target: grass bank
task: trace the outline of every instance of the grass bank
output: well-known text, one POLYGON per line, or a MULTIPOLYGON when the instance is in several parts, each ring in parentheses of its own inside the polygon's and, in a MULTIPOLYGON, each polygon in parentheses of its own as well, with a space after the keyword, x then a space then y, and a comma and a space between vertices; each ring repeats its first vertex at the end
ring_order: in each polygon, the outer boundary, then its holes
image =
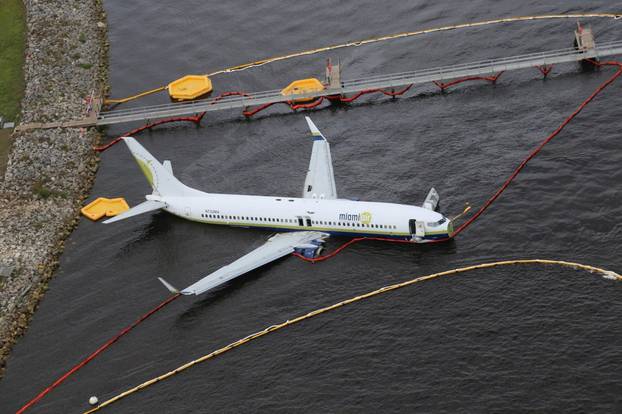
MULTIPOLYGON (((20 102, 23 95, 24 85, 23 68, 25 41, 25 13, 22 0, 0 0, 0 116, 7 120, 16 121, 20 110, 20 102)), ((10 145, 10 133, 5 130, 0 130, 0 175, 3 175, 10 145)))

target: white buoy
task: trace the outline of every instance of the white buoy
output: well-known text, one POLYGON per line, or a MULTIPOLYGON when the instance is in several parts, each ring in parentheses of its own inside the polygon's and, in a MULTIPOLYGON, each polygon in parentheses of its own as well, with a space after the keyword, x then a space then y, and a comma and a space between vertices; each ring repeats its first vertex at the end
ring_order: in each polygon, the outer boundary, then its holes
POLYGON ((93 406, 97 404, 98 404, 98 398, 95 396, 91 396, 89 399, 89 404, 93 406))

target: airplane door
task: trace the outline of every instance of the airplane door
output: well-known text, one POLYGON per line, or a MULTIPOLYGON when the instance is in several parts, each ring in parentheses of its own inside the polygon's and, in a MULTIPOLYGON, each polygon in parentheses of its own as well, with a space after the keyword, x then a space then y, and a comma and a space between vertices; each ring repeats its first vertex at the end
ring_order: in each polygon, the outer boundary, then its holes
POLYGON ((304 223, 302 217, 298 217, 298 222, 299 226, 304 226, 304 223))
POLYGON ((412 220, 409 220, 409 225, 410 233, 415 236, 420 237, 424 237, 425 235, 425 229, 424 224, 422 221, 418 221, 414 219, 410 219, 412 220))
POLYGON ((424 237, 425 235, 425 230, 424 223, 420 221, 417 221, 416 224, 416 233, 415 233, 417 237, 424 237))

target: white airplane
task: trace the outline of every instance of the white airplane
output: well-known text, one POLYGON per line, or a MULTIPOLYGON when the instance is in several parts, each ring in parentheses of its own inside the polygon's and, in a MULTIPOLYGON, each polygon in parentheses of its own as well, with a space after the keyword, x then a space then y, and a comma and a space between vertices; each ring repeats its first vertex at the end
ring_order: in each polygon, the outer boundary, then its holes
POLYGON ((335 183, 329 143, 310 119, 306 118, 314 140, 310 162, 301 198, 282 196, 257 196, 207 193, 186 186, 174 176, 170 161, 159 162, 132 137, 122 138, 128 147, 153 189, 153 193, 146 196, 146 201, 104 222, 111 223, 144 213, 161 209, 185 219, 204 223, 251 228, 261 228, 282 232, 269 238, 266 243, 230 264, 221 268, 180 291, 161 278, 161 282, 172 292, 187 295, 199 295, 250 271, 294 252, 300 253, 307 257, 316 257, 321 250, 323 241, 332 234, 359 237, 377 237, 401 239, 419 243, 451 237, 453 230, 452 221, 436 212, 439 199, 438 193, 432 188, 421 207, 390 203, 355 201, 338 198, 335 183))

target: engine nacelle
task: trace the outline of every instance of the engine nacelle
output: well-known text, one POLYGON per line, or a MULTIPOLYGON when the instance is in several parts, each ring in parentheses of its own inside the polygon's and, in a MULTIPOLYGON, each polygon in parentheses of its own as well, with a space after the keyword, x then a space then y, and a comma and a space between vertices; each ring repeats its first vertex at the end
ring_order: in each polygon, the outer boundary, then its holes
POLYGON ((315 258, 320 255, 320 254, 323 249, 323 245, 324 241, 317 239, 319 240, 314 240, 309 243, 295 247, 294 251, 299 254, 306 258, 310 258, 311 259, 315 258))

